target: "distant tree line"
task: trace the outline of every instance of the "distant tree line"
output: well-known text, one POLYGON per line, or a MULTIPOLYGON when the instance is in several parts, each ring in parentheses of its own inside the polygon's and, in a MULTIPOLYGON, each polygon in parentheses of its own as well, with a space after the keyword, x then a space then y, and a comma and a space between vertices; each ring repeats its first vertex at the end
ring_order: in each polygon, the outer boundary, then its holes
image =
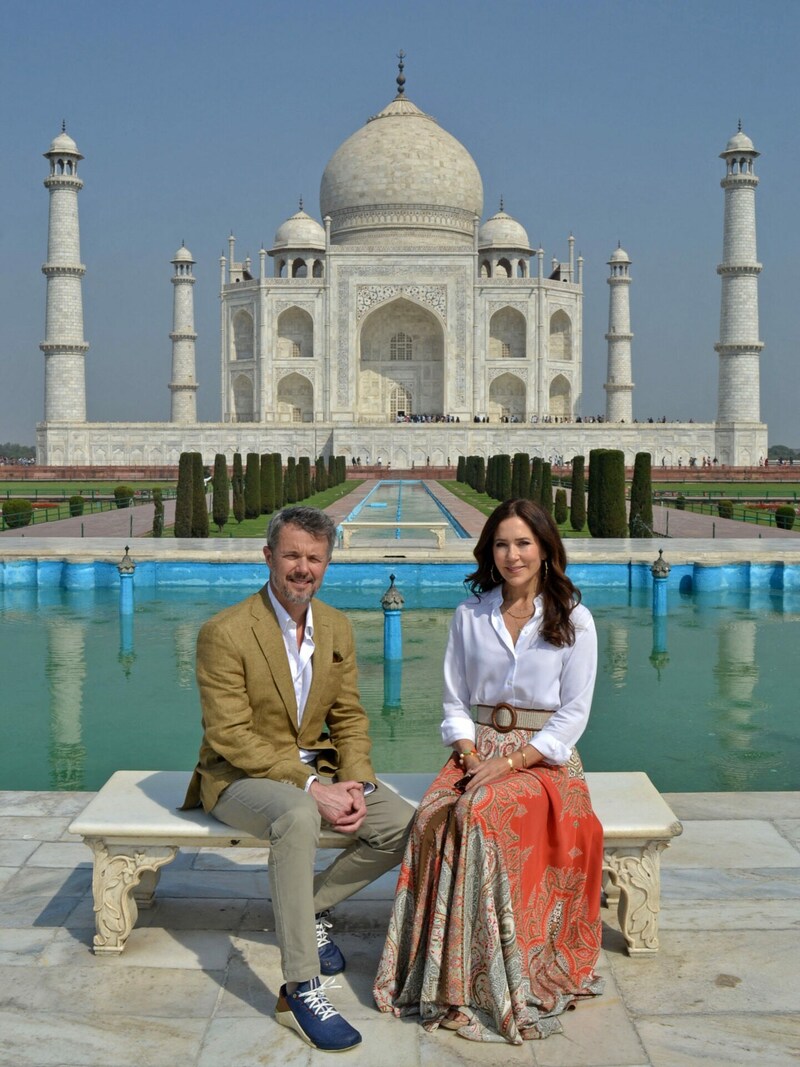
POLYGON ((554 496, 551 464, 540 457, 531 457, 524 453, 491 455, 487 460, 478 456, 459 457, 456 476, 457 480, 498 501, 525 498, 538 502, 561 526, 569 520, 572 530, 579 532, 587 526, 593 538, 653 537, 651 458, 649 453, 636 453, 630 499, 630 515, 626 502, 624 452, 613 449, 594 449, 589 452, 589 474, 587 486, 585 456, 573 457, 569 508, 564 488, 557 489, 554 496))
MULTIPOLYGON (((280 453, 248 453, 243 461, 241 453, 234 453, 231 475, 224 454, 216 454, 210 482, 212 500, 211 520, 220 532, 232 514, 236 522, 269 514, 289 504, 299 503, 316 493, 344 482, 346 478, 346 462, 344 456, 317 457, 312 469, 309 457, 287 457, 285 467, 280 453)), ((203 465, 201 453, 183 452, 179 459, 174 530, 174 537, 193 538, 209 536, 209 516, 206 496, 208 471, 203 465)))

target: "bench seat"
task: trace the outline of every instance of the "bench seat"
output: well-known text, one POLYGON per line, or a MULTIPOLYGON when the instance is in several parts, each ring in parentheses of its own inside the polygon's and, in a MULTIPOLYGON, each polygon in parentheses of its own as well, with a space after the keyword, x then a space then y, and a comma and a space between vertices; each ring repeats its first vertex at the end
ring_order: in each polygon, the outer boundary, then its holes
MULTIPOLYGON (((184 771, 125 771, 116 771, 71 824, 69 832, 81 836, 94 853, 93 894, 96 923, 93 950, 96 955, 116 955, 122 952, 141 908, 151 906, 161 868, 175 858, 180 847, 269 847, 269 843, 244 832, 239 833, 200 810, 179 811, 191 775, 184 771)), ((660 853, 683 828, 644 772, 606 772, 586 774, 593 806, 604 828, 604 886, 608 903, 617 905, 619 925, 631 955, 650 955, 658 951, 658 917, 660 905, 660 853)), ((379 780, 416 806, 431 782, 432 774, 382 774, 379 780)), ((350 842, 348 836, 331 831, 322 831, 319 848, 345 848, 350 842)))

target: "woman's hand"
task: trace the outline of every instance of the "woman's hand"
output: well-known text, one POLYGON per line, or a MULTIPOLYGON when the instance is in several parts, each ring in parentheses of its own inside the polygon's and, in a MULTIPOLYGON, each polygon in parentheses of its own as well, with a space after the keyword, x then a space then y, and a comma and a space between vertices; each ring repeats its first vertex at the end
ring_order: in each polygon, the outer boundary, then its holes
POLYGON ((499 756, 479 761, 474 767, 470 764, 466 769, 469 776, 469 781, 464 790, 469 792, 476 788, 501 779, 517 772, 509 764, 508 758, 499 756))

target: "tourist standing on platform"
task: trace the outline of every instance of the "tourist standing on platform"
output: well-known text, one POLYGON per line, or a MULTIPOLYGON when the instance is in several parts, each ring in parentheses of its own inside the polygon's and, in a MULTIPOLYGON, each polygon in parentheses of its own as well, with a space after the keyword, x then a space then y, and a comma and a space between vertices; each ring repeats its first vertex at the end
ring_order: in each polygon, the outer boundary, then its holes
POLYGON ((502 503, 487 520, 474 552, 479 566, 468 578, 473 596, 459 606, 453 619, 445 658, 443 740, 454 752, 422 800, 403 861, 391 921, 374 988, 378 1008, 398 1015, 419 1012, 428 1030, 441 1025, 473 1040, 501 1040, 516 1044, 562 1030, 558 1016, 578 1000, 602 992, 602 981, 594 974, 601 941, 602 828, 593 811, 576 746, 588 720, 596 674, 597 645, 594 621, 565 573, 566 555, 555 521, 542 508, 526 499, 502 503))

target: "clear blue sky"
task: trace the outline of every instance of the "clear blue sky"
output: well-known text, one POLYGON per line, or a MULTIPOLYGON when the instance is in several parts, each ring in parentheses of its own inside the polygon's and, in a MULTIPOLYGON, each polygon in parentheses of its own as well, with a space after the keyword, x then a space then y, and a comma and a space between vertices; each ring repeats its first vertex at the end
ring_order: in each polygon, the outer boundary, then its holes
POLYGON ((80 203, 87 359, 87 399, 89 420, 168 419, 171 354, 171 257, 184 240, 197 261, 195 296, 200 419, 220 418, 218 260, 233 229, 239 253, 254 256, 304 196, 306 209, 318 217, 319 180, 336 147, 394 96, 397 50, 406 50, 407 96, 467 146, 483 175, 486 217, 496 210, 500 197, 549 257, 565 258, 570 230, 585 261, 584 414, 604 411, 608 293, 606 261, 619 240, 632 258, 634 415, 702 420, 715 418, 720 285, 715 270, 722 248, 722 152, 739 119, 759 150, 758 249, 764 268, 760 282, 762 419, 769 423, 769 442, 800 447, 796 418, 800 381, 797 177, 800 173, 797 76, 800 6, 795 0, 631 2, 603 0, 481 0, 331 0, 115 3, 93 1, 6 3, 0 7, 0 123, 7 151, 0 173, 0 439, 31 443, 43 410, 44 275, 47 230, 46 151, 64 118, 83 155, 80 203))

